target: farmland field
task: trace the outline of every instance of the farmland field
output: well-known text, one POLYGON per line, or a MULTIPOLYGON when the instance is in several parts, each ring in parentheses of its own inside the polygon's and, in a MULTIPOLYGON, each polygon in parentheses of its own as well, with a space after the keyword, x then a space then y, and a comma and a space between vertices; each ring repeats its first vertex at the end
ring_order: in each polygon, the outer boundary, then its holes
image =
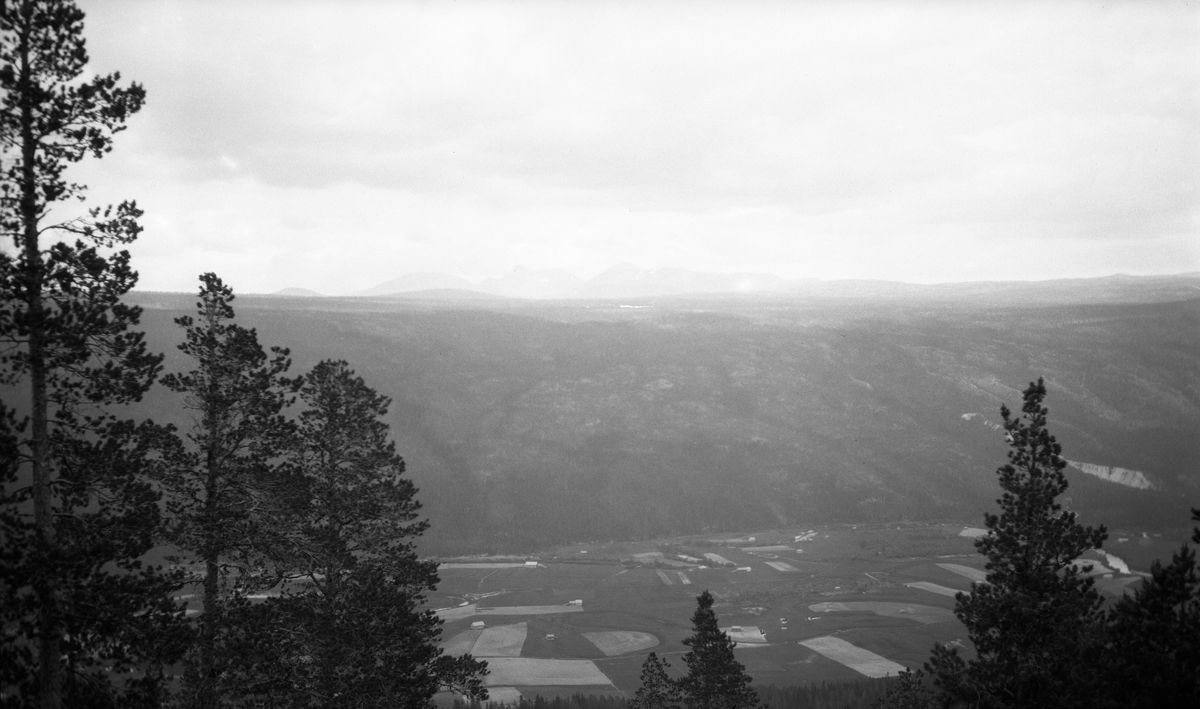
POLYGON ((898 674, 908 669, 903 666, 839 638, 824 636, 803 641, 802 644, 869 677, 879 678, 898 674))
POLYGON ((490 673, 485 680, 488 686, 513 686, 518 685, 529 686, 548 685, 571 686, 604 686, 612 684, 591 660, 582 660, 540 659, 513 657, 492 658, 488 662, 490 673))
POLYGON ((659 641, 653 634, 633 631, 601 631, 582 634, 608 656, 613 656, 651 648, 658 645, 659 641))
POLYGON ((525 642, 527 631, 527 626, 524 622, 511 625, 507 625, 485 628, 477 639, 471 652, 475 656, 487 658, 498 657, 518 657, 525 642))
MULTIPOLYGON (((447 652, 470 651, 490 663, 489 686, 513 689, 523 696, 615 692, 631 696, 638 686, 641 663, 651 649, 680 669, 698 593, 712 591, 720 628, 741 628, 735 653, 757 684, 793 685, 825 681, 853 681, 893 674, 905 667, 920 667, 935 643, 954 643, 967 658, 972 654, 964 626, 953 616, 954 593, 970 591, 971 578, 982 574, 983 561, 961 524, 848 525, 753 531, 754 542, 725 539, 665 538, 647 541, 575 544, 530 555, 538 564, 487 568, 451 558, 439 570, 438 603, 447 652), (482 619, 488 628, 471 630, 471 624, 482 619)), ((1108 599, 1134 584, 1140 576, 1119 573, 1097 581, 1108 599)))

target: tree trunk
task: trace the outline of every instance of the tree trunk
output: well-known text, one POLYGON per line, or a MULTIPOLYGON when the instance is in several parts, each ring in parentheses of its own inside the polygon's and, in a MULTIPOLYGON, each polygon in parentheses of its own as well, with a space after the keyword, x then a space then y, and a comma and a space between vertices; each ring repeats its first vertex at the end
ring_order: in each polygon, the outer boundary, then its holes
POLYGON ((219 582, 219 559, 220 553, 216 517, 219 489, 217 454, 210 440, 206 456, 207 479, 203 527, 205 572, 204 585, 204 613, 202 617, 201 658, 201 686, 199 706, 205 709, 217 706, 216 681, 216 628, 220 621, 221 609, 219 582))
MULTIPOLYGON (((20 85, 26 88, 21 93, 20 126, 22 154, 22 179, 20 201, 23 247, 27 271, 24 275, 29 333, 28 345, 31 404, 30 420, 32 493, 36 544, 44 561, 52 559, 56 536, 51 483, 52 468, 50 458, 47 385, 47 366, 45 348, 42 259, 39 248, 39 213, 37 201, 36 162, 37 141, 33 131, 35 119, 32 105, 30 53, 30 36, 33 7, 31 0, 23 0, 20 10, 21 18, 19 25, 20 85)), ((39 604, 38 633, 38 682, 41 708, 46 709, 61 708, 63 676, 61 664, 61 649, 58 590, 54 582, 52 561, 36 576, 35 591, 39 604)))

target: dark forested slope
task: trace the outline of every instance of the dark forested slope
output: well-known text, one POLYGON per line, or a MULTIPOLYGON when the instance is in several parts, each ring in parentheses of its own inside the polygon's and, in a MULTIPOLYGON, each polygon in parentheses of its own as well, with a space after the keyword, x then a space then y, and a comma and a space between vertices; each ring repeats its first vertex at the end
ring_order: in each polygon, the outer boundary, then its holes
MULTIPOLYGON (((886 292, 861 296, 788 294, 604 301, 527 301, 430 295, 385 299, 241 297, 235 302, 241 323, 258 328, 263 342, 291 347, 300 372, 326 356, 345 358, 373 387, 392 397, 391 426, 434 526, 424 542, 428 552, 506 550, 562 541, 821 522, 976 517, 995 497, 993 469, 1004 460, 1005 443, 994 425, 1000 403, 1019 404, 1021 387, 1040 375, 1048 381, 1051 425, 1071 460, 1138 471, 1155 489, 1137 490, 1072 471, 1071 503, 1087 519, 1125 525, 1179 524, 1200 496, 1200 309, 1200 299, 1155 302, 1153 295, 1123 302, 1071 302, 1070 293, 1026 294, 1020 306, 942 293, 934 297, 886 292)), ((152 342, 176 366, 174 317, 193 307, 190 295, 137 293, 152 342)), ((178 407, 160 387, 145 404, 160 419, 178 419, 178 407)))

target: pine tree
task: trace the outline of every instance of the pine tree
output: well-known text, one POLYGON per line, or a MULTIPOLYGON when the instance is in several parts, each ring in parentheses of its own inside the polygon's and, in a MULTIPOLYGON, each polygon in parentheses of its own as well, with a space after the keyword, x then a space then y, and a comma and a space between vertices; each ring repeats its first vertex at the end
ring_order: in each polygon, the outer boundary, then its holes
POLYGON ((633 699, 629 702, 630 709, 680 709, 682 698, 677 682, 670 677, 667 671, 671 664, 664 658, 659 658, 656 653, 650 652, 643 664, 640 677, 640 686, 633 699))
POLYGON ((1000 410, 1010 449, 1007 464, 999 468, 1001 515, 985 514, 988 534, 976 540, 975 547, 988 559, 986 582, 972 584, 971 594, 957 594, 955 614, 965 624, 978 658, 965 663, 955 649, 937 645, 927 668, 948 705, 979 706, 1065 706, 1089 703, 1090 698, 1080 690, 1095 684, 1095 670, 1085 659, 1100 634, 1101 602, 1091 580, 1074 562, 1086 551, 1100 547, 1107 535, 1104 528, 1084 527, 1055 500, 1067 489, 1061 447, 1047 429, 1046 389, 1042 378, 1025 390, 1021 417, 1014 417, 1005 405, 1000 410))
POLYGON ((272 699, 307 706, 338 707, 401 707, 424 709, 440 687, 449 687, 478 700, 487 698, 480 679, 487 666, 468 657, 444 657, 437 645, 442 623, 432 611, 420 611, 426 593, 437 585, 436 563, 417 558, 414 543, 429 524, 418 518, 420 504, 383 420, 390 402, 365 384, 343 361, 322 361, 306 376, 298 397, 305 408, 299 415, 290 454, 290 473, 297 482, 287 532, 293 578, 301 582, 298 589, 276 600, 278 661, 272 699))
POLYGON ((742 664, 735 659, 734 652, 735 642, 719 629, 713 608, 714 598, 707 589, 697 598, 698 607, 692 618, 693 634, 682 642, 692 649, 683 657, 688 673, 677 683, 687 709, 716 709, 753 708, 758 706, 757 695, 750 685, 751 679, 742 664))
MULTIPOLYGON (((1131 595, 1123 595, 1108 612, 1106 645, 1095 659, 1104 669, 1105 699, 1114 705, 1133 707, 1200 707, 1200 582, 1195 551, 1184 544, 1173 556, 1170 564, 1153 563, 1150 577, 1131 595)), ((1200 527, 1196 527, 1191 538, 1193 543, 1200 544, 1200 527)), ((1200 509, 1192 509, 1192 520, 1200 523, 1200 509)))
POLYGON ((195 362, 195 368, 185 373, 169 373, 162 378, 166 387, 183 396, 183 407, 193 412, 194 425, 170 459, 171 470, 166 480, 168 508, 172 516, 171 540, 179 550, 194 557, 201 566, 194 580, 202 587, 203 611, 199 618, 199 640, 189 664, 188 679, 192 706, 206 708, 220 706, 234 694, 251 691, 241 668, 255 652, 254 610, 244 601, 249 592, 273 587, 282 578, 276 562, 282 542, 281 528, 288 482, 279 463, 292 429, 283 413, 300 381, 284 376, 290 366, 287 349, 273 348, 269 357, 260 344, 256 332, 234 323, 233 292, 213 272, 201 275, 197 319, 185 315, 174 322, 185 330, 185 341, 177 347, 195 362))
POLYGON ((55 707, 105 701, 133 703, 162 689, 150 664, 170 662, 169 636, 185 627, 169 596, 177 580, 138 560, 152 545, 161 521, 154 479, 163 428, 118 419, 110 407, 138 401, 157 376, 162 358, 149 353, 137 327, 140 310, 121 301, 138 279, 122 246, 138 237, 140 211, 133 202, 91 210, 84 216, 56 223, 65 203, 83 198, 87 187, 66 180, 66 168, 88 156, 99 158, 111 150, 114 136, 144 103, 140 85, 119 86, 119 74, 80 79, 88 60, 83 32, 83 13, 70 0, 16 0, 0 3, 0 233, 12 246, 0 248, 0 381, 22 394, 15 407, 23 415, 5 425, 12 440, 1 510, 0 574, 3 579, 3 650, 6 705, 55 707), (109 679, 124 673, 135 677, 118 691, 109 679))

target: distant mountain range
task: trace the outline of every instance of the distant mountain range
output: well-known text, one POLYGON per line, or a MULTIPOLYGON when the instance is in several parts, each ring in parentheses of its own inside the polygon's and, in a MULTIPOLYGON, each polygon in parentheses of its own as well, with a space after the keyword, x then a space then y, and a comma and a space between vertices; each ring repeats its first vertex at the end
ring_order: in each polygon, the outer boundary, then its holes
POLYGON ((628 263, 615 266, 590 279, 582 279, 564 270, 516 268, 497 278, 491 278, 475 283, 451 274, 424 272, 406 274, 354 294, 361 296, 383 296, 414 293, 431 290, 447 290, 456 289, 506 297, 532 299, 591 298, 633 298, 695 294, 781 291, 804 282, 787 280, 771 274, 755 273, 720 273, 700 272, 677 268, 646 269, 628 263))
POLYGON ((294 287, 289 287, 275 292, 271 295, 298 297, 323 297, 323 294, 310 289, 294 287))
MULTIPOLYGON (((1004 297, 1009 304, 1059 301, 1065 293, 1080 301, 1102 302, 1159 301, 1200 296, 1200 273, 1153 276, 1134 276, 1118 274, 1102 278, 948 283, 929 285, 877 280, 853 280, 785 279, 772 274, 745 272, 735 273, 701 272, 678 268, 641 268, 629 263, 617 265, 587 280, 561 269, 514 269, 502 276, 473 282, 456 275, 434 272, 412 272, 355 293, 351 297, 385 297, 392 296, 452 298, 491 296, 524 299, 616 299, 668 297, 711 294, 784 294, 842 298, 892 299, 897 298, 940 301, 978 301, 1004 297)), ((322 294, 303 288, 287 288, 271 295, 318 297, 322 294)))

